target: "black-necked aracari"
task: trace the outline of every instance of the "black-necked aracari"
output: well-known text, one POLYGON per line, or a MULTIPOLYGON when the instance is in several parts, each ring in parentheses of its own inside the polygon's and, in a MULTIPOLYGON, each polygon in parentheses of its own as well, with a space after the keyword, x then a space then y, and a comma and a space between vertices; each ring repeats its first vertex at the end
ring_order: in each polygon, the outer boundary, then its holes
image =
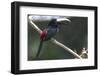
POLYGON ((36 53, 36 58, 39 58, 40 52, 42 48, 43 44, 44 41, 48 41, 49 40, 53 37, 55 36, 59 29, 60 23, 62 23, 64 21, 69 21, 70 23, 70 20, 66 18, 61 18, 57 19, 52 19, 49 23, 47 27, 43 30, 42 31, 40 35, 40 43, 37 54, 36 53))

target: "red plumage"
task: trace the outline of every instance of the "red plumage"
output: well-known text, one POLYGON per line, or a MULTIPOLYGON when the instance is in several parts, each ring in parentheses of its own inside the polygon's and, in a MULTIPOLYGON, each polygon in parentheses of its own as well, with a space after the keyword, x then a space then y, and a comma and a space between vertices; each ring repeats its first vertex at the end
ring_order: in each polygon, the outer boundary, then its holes
POLYGON ((41 38, 39 39, 44 40, 47 34, 47 29, 45 29, 41 32, 40 37, 41 38))

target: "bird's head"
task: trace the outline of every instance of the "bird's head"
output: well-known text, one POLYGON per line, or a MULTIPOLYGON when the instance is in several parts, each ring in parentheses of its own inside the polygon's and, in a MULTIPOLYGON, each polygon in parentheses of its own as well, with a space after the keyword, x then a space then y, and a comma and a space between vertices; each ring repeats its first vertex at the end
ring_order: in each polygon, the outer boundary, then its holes
POLYGON ((68 23, 68 22, 72 22, 67 18, 59 18, 55 19, 55 18, 51 20, 48 25, 52 26, 53 24, 53 26, 56 25, 54 26, 59 25, 64 25, 68 23))
POLYGON ((57 27, 62 27, 60 26, 65 25, 70 22, 71 22, 69 19, 64 17, 65 18, 55 18, 51 19, 51 20, 48 25, 48 26, 57 27))

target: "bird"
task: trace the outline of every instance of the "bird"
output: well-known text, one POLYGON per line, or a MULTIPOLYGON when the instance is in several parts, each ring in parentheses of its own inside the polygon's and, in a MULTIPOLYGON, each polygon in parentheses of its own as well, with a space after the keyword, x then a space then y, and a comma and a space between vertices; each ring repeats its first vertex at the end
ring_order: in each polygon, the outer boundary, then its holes
POLYGON ((70 22, 70 20, 66 18, 62 18, 58 19, 51 19, 51 20, 48 24, 48 25, 45 29, 44 28, 40 34, 40 42, 37 54, 36 53, 36 58, 39 59, 39 56, 44 42, 49 40, 55 36, 57 32, 59 32, 60 27, 59 27, 62 22, 63 24, 63 21, 67 21, 70 22))

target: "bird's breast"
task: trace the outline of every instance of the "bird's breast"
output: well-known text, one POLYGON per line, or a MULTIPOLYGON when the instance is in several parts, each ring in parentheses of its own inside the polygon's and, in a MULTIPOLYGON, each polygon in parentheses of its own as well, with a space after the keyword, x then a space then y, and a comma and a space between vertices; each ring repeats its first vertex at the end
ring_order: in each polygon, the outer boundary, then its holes
POLYGON ((55 27, 51 28, 53 27, 49 27, 45 29, 44 29, 40 35, 40 38, 45 41, 48 40, 49 40, 56 35, 57 31, 58 28, 53 28, 55 27))
POLYGON ((48 40, 55 36, 57 32, 57 28, 48 28, 47 34, 46 35, 45 40, 48 40))
POLYGON ((40 35, 40 37, 43 41, 44 40, 47 34, 47 29, 44 29, 40 35))

